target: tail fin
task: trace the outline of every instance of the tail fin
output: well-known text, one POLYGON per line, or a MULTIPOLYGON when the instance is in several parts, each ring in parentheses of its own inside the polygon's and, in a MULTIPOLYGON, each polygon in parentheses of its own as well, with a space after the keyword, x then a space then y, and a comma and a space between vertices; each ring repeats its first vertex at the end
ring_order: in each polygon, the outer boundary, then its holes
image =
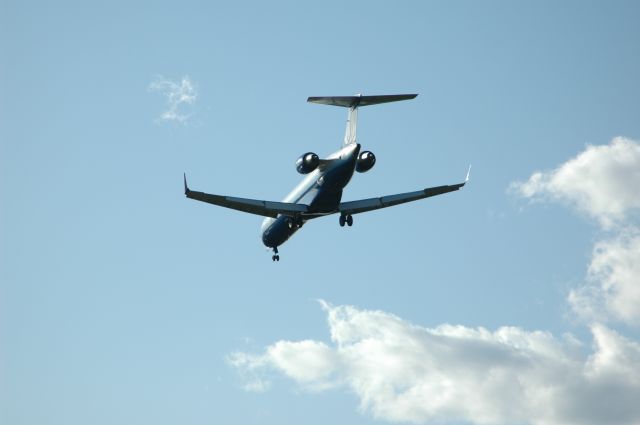
POLYGON ((413 99, 418 94, 400 94, 398 95, 381 95, 365 96, 361 95, 351 96, 308 97, 308 102, 349 108, 348 118, 345 132, 344 145, 356 143, 357 113, 357 107, 366 106, 397 101, 413 99))

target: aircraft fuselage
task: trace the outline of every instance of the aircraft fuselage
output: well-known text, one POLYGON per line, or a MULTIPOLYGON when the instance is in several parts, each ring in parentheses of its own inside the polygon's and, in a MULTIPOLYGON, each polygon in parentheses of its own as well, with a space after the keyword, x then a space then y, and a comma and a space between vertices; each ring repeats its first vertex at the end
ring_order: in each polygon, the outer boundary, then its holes
POLYGON ((360 144, 350 144, 327 157, 327 166, 320 166, 310 173, 284 198, 282 202, 305 204, 309 206, 309 214, 300 217, 292 224, 290 216, 280 215, 275 218, 266 218, 262 224, 262 241, 267 247, 276 248, 288 240, 304 223, 306 219, 324 215, 334 213, 341 201, 343 190, 352 178, 360 150, 360 144))

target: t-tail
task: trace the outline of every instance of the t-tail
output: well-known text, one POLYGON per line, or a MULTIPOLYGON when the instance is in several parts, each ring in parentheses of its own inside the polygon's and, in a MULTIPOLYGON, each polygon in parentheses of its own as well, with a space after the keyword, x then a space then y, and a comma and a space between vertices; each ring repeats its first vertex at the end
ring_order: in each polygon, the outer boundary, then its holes
POLYGON ((415 98, 417 94, 380 95, 367 96, 359 95, 353 96, 340 96, 318 97, 309 97, 308 102, 349 108, 344 140, 343 145, 356 144, 357 115, 357 110, 359 107, 404 100, 409 100, 415 98))

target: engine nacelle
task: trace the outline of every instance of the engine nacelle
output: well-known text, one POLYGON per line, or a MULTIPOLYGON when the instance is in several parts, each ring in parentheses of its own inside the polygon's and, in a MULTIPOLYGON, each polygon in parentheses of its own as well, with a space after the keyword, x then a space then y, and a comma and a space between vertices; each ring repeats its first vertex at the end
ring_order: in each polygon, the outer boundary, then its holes
POLYGON ((375 155, 369 151, 363 151, 358 157, 356 165, 356 171, 362 173, 363 173, 371 169, 374 165, 376 161, 375 155))
POLYGON ((307 174, 311 172, 316 169, 319 165, 320 161, 318 155, 312 152, 308 152, 299 157, 296 161, 296 170, 301 174, 307 174))

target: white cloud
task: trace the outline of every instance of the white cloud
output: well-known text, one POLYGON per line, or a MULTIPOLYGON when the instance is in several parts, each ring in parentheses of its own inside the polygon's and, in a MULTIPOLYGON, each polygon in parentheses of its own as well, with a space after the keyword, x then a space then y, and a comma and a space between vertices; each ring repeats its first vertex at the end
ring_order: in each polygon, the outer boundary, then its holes
POLYGON ((598 242, 595 246, 592 258, 588 270, 588 277, 585 285, 570 292, 569 299, 571 306, 578 315, 586 319, 603 321, 610 318, 633 325, 640 325, 640 233, 637 229, 629 228, 622 233, 611 239, 598 242))
POLYGON ((630 139, 619 137, 614 139, 607 145, 589 146, 580 154, 551 171, 534 173, 526 182, 515 183, 510 186, 511 190, 526 198, 556 200, 570 205, 596 219, 603 229, 614 234, 596 243, 584 285, 571 291, 568 298, 571 307, 580 317, 589 321, 601 321, 614 320, 633 325, 640 325, 640 248, 640 230, 636 226, 640 200, 640 144, 630 139))
POLYGON ((158 76, 149 84, 149 91, 159 92, 166 97, 166 110, 160 115, 160 120, 171 121, 176 121, 185 124, 190 116, 186 111, 195 101, 197 97, 197 92, 195 84, 190 80, 188 76, 184 76, 181 81, 177 82, 172 81, 161 76, 158 76))
POLYGON ((244 388, 246 391, 257 392, 264 392, 270 388, 270 382, 258 375, 260 371, 266 364, 265 362, 261 357, 255 356, 240 352, 236 352, 228 356, 227 361, 241 372, 243 380, 245 381, 244 388))
POLYGON ((245 388, 254 391, 269 387, 270 382, 259 375, 267 365, 279 370, 285 375, 311 390, 321 390, 333 386, 333 375, 336 368, 332 351, 325 343, 309 340, 296 342, 280 341, 269 347, 265 356, 254 356, 239 352, 231 354, 227 359, 230 364, 243 371, 246 382, 245 388))
POLYGON ((413 325, 396 316, 380 311, 361 310, 351 306, 331 306, 323 304, 327 312, 332 346, 316 341, 281 341, 269 346, 262 355, 233 354, 230 361, 243 375, 279 372, 304 388, 319 389, 341 386, 349 388, 360 400, 361 409, 379 419, 397 422, 423 423, 429 421, 445 421, 462 420, 480 424, 528 423, 535 424, 621 424, 640 423, 640 346, 603 326, 593 326, 592 331, 594 342, 593 353, 588 356, 581 354, 583 347, 571 336, 557 338, 546 332, 529 332, 515 327, 504 327, 492 332, 483 328, 446 325, 430 328, 413 325))
POLYGON ((626 219, 630 211, 640 209, 640 197, 637 192, 640 185, 640 144, 627 138, 616 137, 609 145, 589 146, 580 154, 551 171, 536 172, 525 182, 517 182, 511 185, 511 189, 520 195, 527 198, 556 200, 567 203, 597 219, 603 227, 608 229, 626 219))

